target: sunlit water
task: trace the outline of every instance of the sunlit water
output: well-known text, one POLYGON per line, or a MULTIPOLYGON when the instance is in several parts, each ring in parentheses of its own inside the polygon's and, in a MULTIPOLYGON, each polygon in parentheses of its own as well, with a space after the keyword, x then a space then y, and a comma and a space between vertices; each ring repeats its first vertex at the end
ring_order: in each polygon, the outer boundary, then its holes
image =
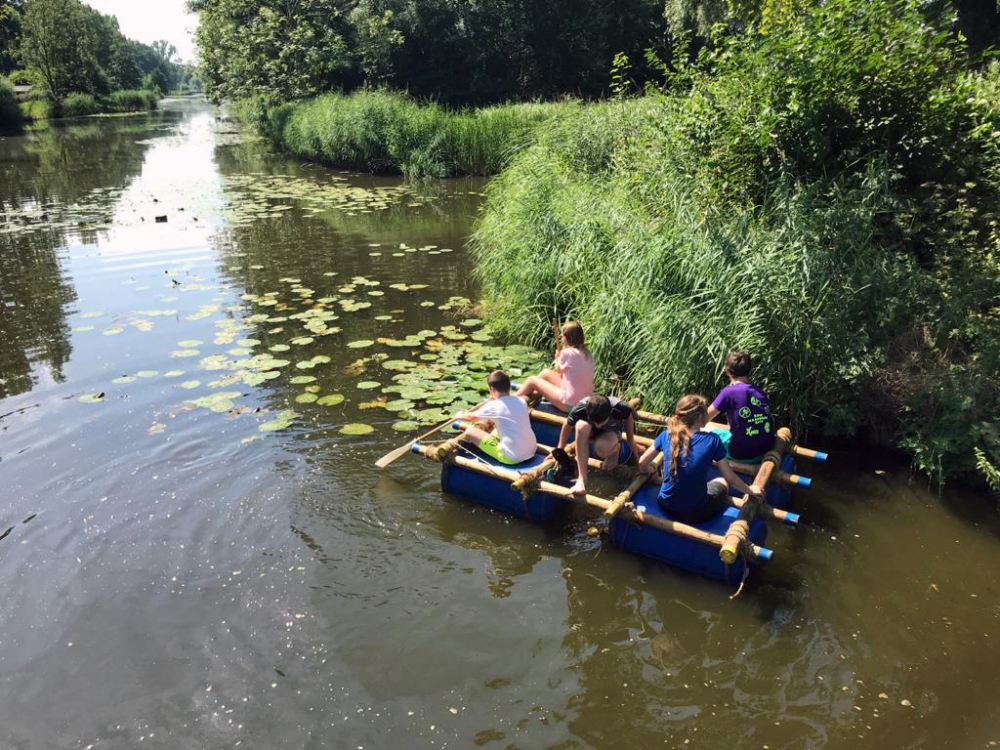
POLYGON ((280 157, 196 103, 169 103, 156 115, 101 119, 0 141, 0 336, 0 575, 6 600, 0 614, 0 746, 26 748, 390 748, 403 747, 571 748, 654 747, 761 748, 971 748, 1000 742, 997 515, 986 498, 934 493, 899 470, 881 474, 842 455, 828 467, 802 466, 817 482, 799 495, 802 529, 772 528, 773 564, 757 572, 744 596, 730 602, 731 588, 604 548, 581 516, 538 527, 441 495, 435 465, 408 455, 380 474, 373 461, 413 434, 391 429, 399 417, 372 403, 395 375, 370 356, 433 360, 422 343, 394 347, 377 340, 465 331, 448 299, 477 296, 465 245, 483 184, 469 181, 420 184, 345 175, 280 157), (299 344, 302 320, 273 323, 325 297, 340 329, 299 344), (311 387, 316 397, 343 395, 332 407, 298 400, 311 387), (257 356, 261 368, 211 368, 257 356), (372 425, 368 435, 342 434, 348 424, 372 425), (294 409, 286 424, 260 427, 294 409))

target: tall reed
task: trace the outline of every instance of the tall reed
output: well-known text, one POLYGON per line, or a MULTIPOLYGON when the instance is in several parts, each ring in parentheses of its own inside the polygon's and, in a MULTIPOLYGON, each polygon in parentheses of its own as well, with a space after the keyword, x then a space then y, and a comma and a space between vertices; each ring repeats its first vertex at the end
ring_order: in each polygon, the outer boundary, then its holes
POLYGON ((239 116, 250 121, 280 146, 297 156, 340 167, 366 171, 423 176, 491 175, 501 170, 516 153, 532 141, 537 127, 579 108, 575 103, 505 105, 476 110, 451 111, 434 104, 421 104, 401 94, 384 91, 360 91, 349 95, 329 94, 301 102, 269 107, 258 101, 244 101, 238 107, 239 116))

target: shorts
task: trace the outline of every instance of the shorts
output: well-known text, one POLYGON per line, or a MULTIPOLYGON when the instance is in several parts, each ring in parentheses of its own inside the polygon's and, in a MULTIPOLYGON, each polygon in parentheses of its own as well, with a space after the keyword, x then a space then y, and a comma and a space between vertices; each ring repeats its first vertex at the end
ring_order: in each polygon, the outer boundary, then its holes
POLYGON ((478 445, 479 450, 488 456, 506 465, 515 465, 520 463, 509 458, 502 453, 499 446, 500 437, 495 434, 490 434, 481 440, 478 445))
POLYGON ((686 523, 702 523, 712 518, 732 505, 729 496, 728 487, 722 479, 717 478, 708 482, 706 488, 706 498, 704 503, 701 507, 686 511, 674 511, 661 505, 670 516, 686 523))

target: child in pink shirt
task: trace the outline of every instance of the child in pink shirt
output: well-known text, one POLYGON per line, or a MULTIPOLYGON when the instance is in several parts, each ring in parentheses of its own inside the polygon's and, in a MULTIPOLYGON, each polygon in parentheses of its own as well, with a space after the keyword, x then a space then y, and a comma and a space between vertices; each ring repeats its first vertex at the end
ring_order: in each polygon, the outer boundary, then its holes
POLYGON ((556 366, 554 370, 545 369, 538 375, 528 377, 514 395, 525 397, 537 394, 543 397, 560 410, 569 412, 575 404, 587 397, 593 395, 595 368, 593 357, 585 345, 583 331, 578 322, 568 321, 561 328, 562 347, 556 352, 556 366))

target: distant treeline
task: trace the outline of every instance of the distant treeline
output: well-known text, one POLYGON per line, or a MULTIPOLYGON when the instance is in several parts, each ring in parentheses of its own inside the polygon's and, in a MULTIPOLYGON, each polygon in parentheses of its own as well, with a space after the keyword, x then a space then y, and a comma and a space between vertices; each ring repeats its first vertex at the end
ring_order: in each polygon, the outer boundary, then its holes
MULTIPOLYGON (((198 40, 207 94, 217 100, 262 96, 274 103, 366 87, 404 91, 414 98, 452 106, 573 97, 588 99, 601 98, 624 88, 634 90, 662 83, 662 61, 676 56, 679 46, 692 61, 714 36, 737 36, 774 25, 816 3, 812 0, 463 0, 189 0, 189 7, 200 14, 198 40)), ((1000 14, 993 0, 955 0, 954 11, 948 0, 924 0, 914 5, 927 20, 966 38, 973 58, 1000 38, 1000 14)))
POLYGON ((164 93, 177 89, 201 88, 193 67, 175 63, 176 48, 164 40, 148 45, 127 38, 120 32, 116 17, 102 14, 77 0, 0 0, 0 75, 9 78, 15 85, 31 85, 33 98, 47 97, 51 102, 59 102, 72 94, 88 95, 98 100, 115 92, 141 90, 164 93))
POLYGON ((335 91, 348 92, 362 86, 407 91, 411 96, 451 105, 479 104, 563 96, 597 97, 609 91, 613 59, 621 52, 642 63, 645 49, 655 46, 666 30, 662 0, 492 0, 488 2, 456 0, 193 0, 188 5, 200 14, 198 40, 207 93, 217 99, 240 99, 263 94, 273 101, 298 99, 335 91))

